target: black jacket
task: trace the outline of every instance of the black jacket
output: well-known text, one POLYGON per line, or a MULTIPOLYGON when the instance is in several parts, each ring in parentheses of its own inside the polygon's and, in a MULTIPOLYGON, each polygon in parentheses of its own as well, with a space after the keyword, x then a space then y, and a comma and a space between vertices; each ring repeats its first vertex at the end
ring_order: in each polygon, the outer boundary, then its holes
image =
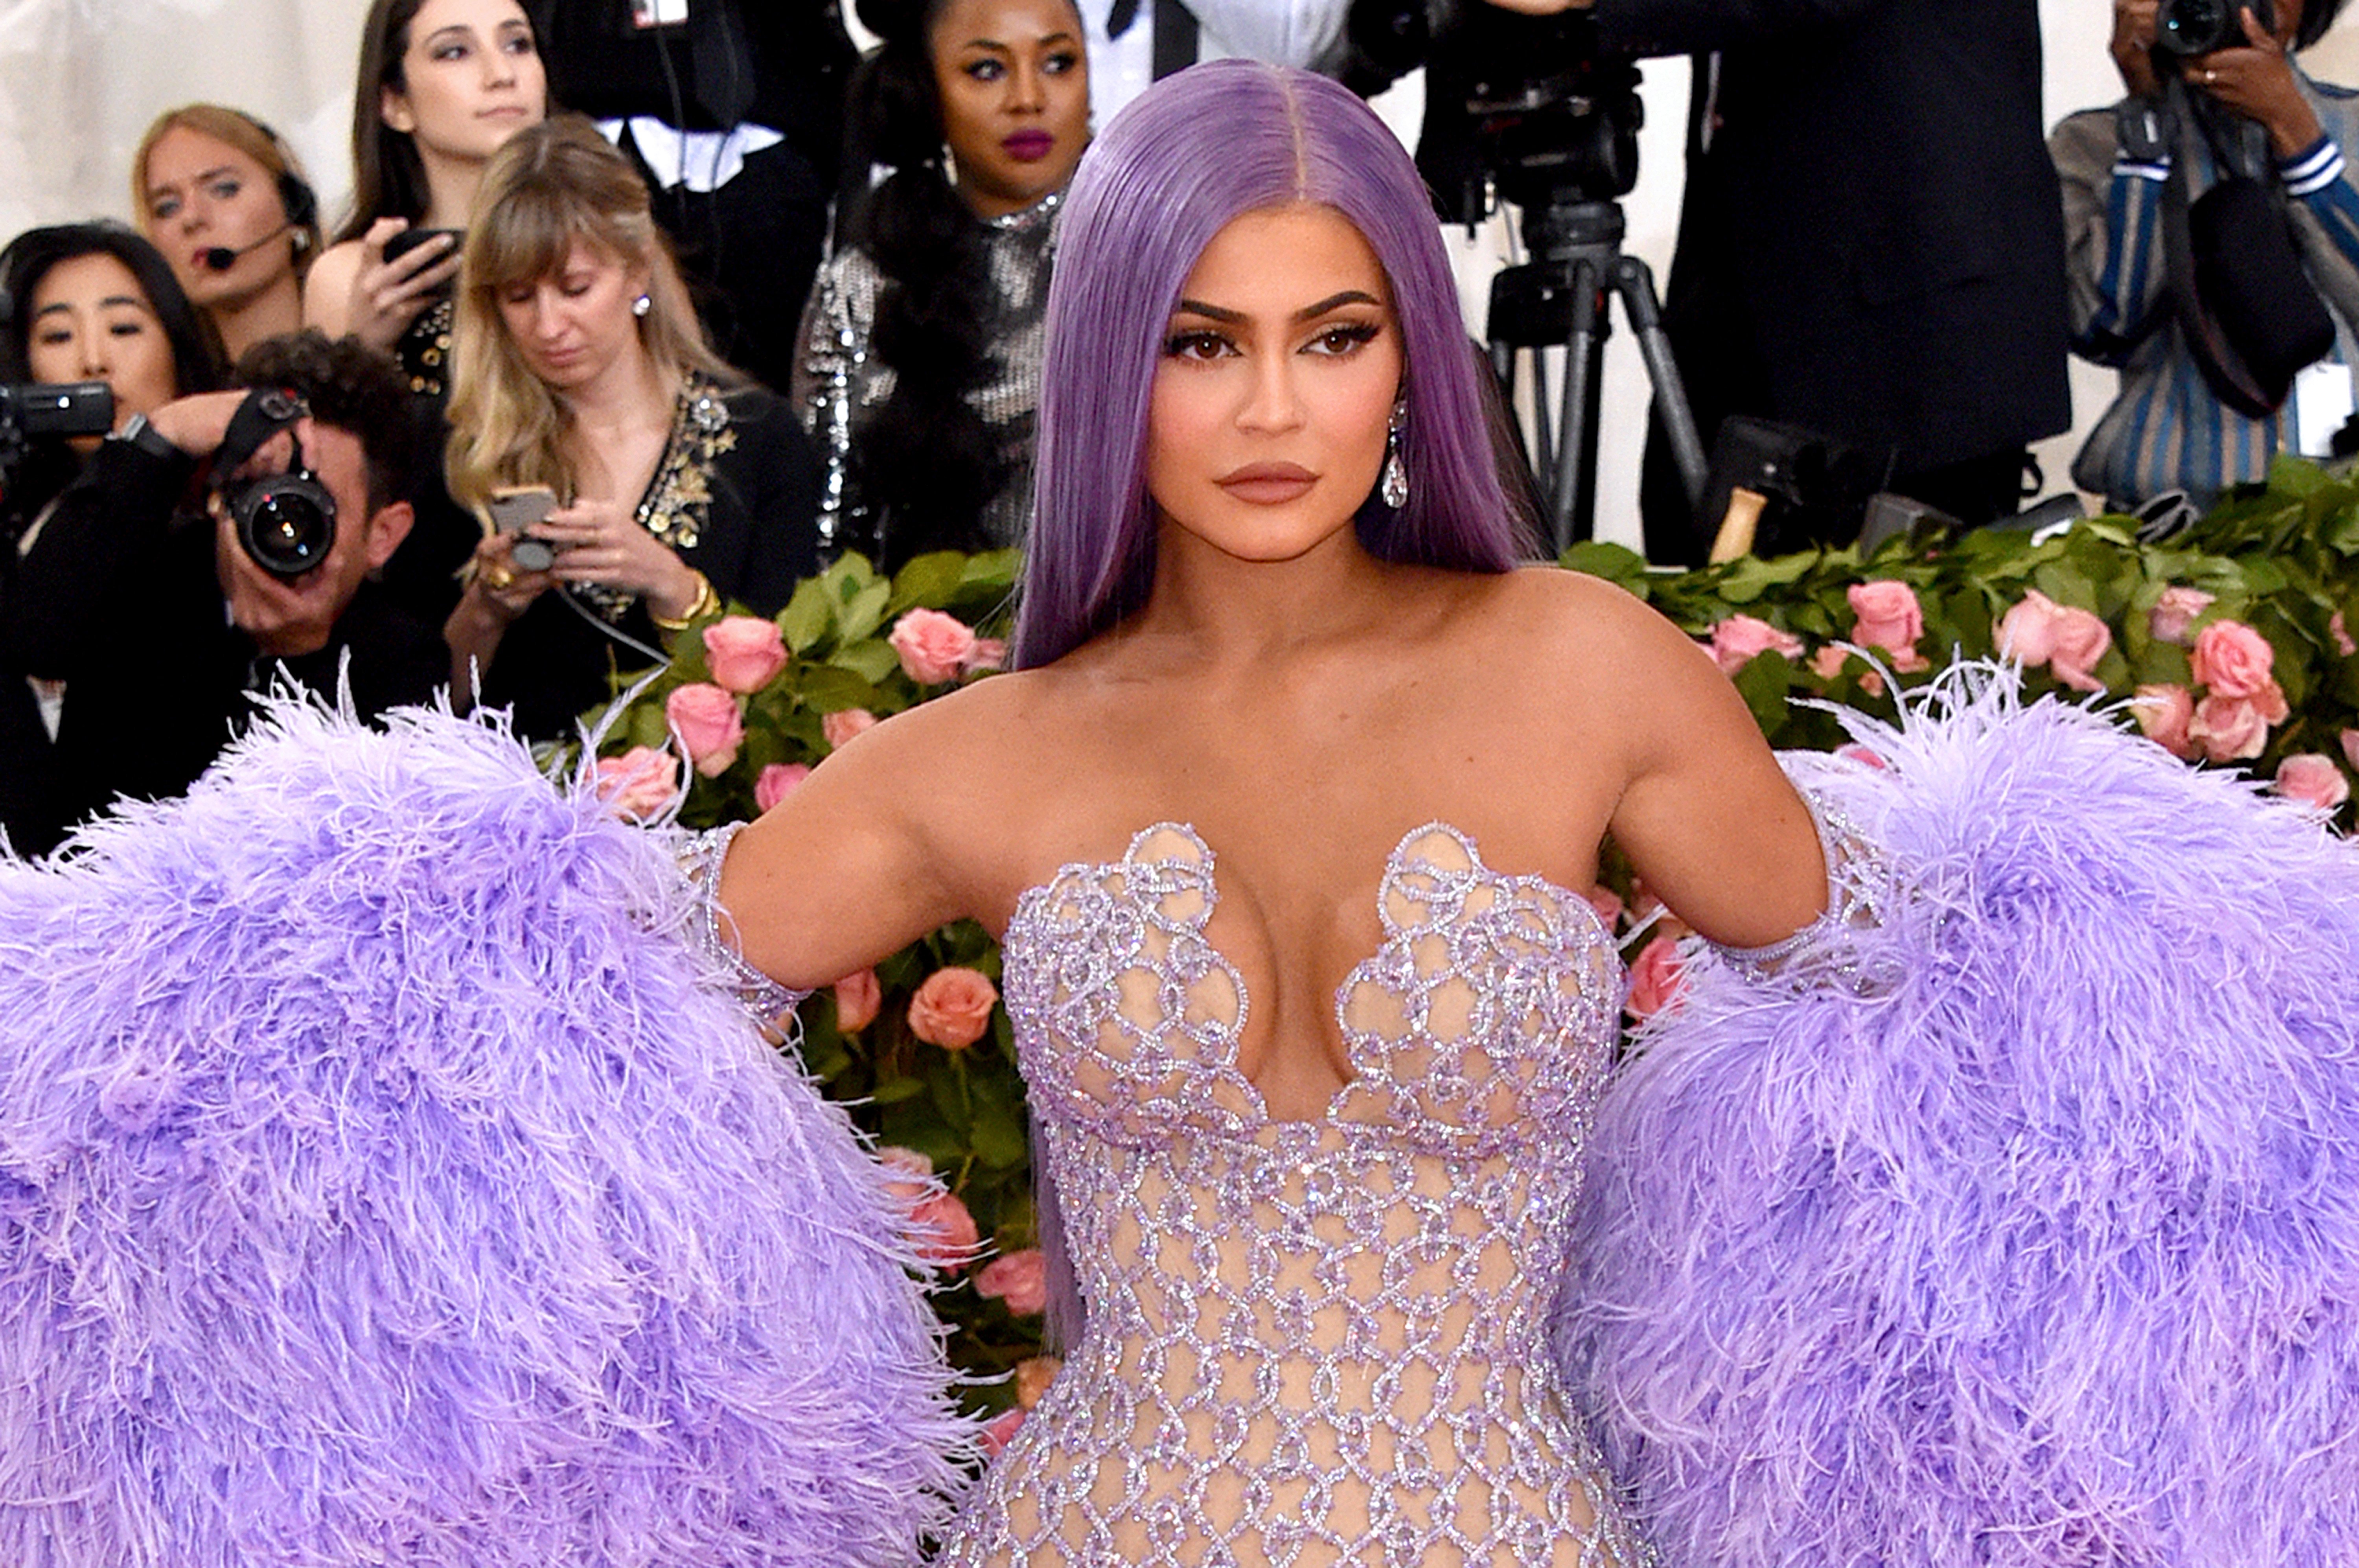
POLYGON ((228 620, 214 563, 214 524, 201 512, 179 506, 196 465, 112 441, 103 443, 66 492, 16 573, 6 615, 5 666, 68 682, 68 697, 56 750, 63 821, 76 822, 121 796, 143 799, 177 795, 197 778, 252 712, 251 692, 268 689, 281 669, 322 696, 335 695, 339 665, 349 652, 353 705, 369 718, 394 705, 426 702, 449 678, 449 654, 440 637, 394 603, 376 583, 363 583, 321 651, 286 661, 267 659, 228 620))
MULTIPOLYGON (((1689 180, 1666 315, 1709 441, 1717 413, 1753 412, 1858 443, 1895 447, 1904 473, 2002 453, 2070 425, 2065 273, 2060 197, 2041 127, 2041 45, 2036 0, 1599 0, 1597 17, 1606 46, 1637 55, 1720 50, 1716 126, 1691 125, 1689 180)), ((1709 82, 1700 59, 1696 92, 1700 106, 1709 82)))

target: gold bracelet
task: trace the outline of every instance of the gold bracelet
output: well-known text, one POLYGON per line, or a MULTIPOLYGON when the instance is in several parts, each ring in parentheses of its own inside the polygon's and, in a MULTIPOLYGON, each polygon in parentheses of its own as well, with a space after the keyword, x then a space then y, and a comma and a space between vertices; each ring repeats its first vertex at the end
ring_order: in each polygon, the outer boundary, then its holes
POLYGON ((700 571, 696 572, 697 593, 679 618, 668 617, 656 612, 650 603, 649 614, 654 625, 662 631, 675 633, 683 631, 699 620, 721 609, 721 602, 708 577, 700 571))

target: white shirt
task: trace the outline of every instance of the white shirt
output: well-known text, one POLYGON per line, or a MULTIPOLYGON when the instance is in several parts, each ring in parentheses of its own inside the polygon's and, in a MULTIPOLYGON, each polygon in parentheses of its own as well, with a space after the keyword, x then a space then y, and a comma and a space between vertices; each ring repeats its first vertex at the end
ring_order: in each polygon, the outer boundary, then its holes
MULTIPOLYGON (((1313 69, 1331 63, 1342 45, 1350 0, 1186 0, 1200 24, 1200 59, 1239 57, 1313 69)), ((1139 0, 1136 19, 1121 38, 1110 38, 1105 29, 1115 0, 1082 0, 1090 64, 1093 124, 1100 128, 1152 82, 1155 0, 1139 0)))

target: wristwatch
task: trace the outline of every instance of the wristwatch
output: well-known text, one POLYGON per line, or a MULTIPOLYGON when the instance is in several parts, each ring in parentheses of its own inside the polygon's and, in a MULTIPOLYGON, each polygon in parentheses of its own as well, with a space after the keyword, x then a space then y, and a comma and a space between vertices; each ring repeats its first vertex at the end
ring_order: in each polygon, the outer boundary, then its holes
POLYGON ((188 455, 153 426, 145 412, 136 412, 108 439, 123 442, 158 459, 184 460, 188 455))

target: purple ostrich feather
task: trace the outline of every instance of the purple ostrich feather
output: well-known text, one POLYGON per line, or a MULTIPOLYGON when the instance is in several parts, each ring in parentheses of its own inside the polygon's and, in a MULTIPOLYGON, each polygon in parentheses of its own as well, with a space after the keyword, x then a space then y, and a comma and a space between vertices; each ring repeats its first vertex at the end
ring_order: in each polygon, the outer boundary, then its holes
POLYGON ((1750 981, 1708 952, 1695 953, 1684 1003, 1608 1094, 1558 1322, 1560 1351, 1669 1563, 1746 1565, 2346 1565, 2359 1561, 2359 855, 2299 811, 2222 774, 2196 772, 2077 706, 2021 703, 2012 677, 1985 670, 1955 672, 1897 728, 1848 719, 1871 762, 1797 758, 1800 783, 1877 851, 1853 872, 1879 895, 1876 922, 1836 933, 1827 958, 1859 978, 1812 986, 1750 981))
POLYGON ((0 1557, 18 1568, 223 1568, 249 1563, 561 1568, 907 1563, 951 1501, 966 1437, 894 1202, 852 1127, 771 1051, 683 940, 692 899, 666 842, 542 779, 520 745, 493 726, 412 712, 384 734, 286 704, 180 800, 130 808, 84 832, 67 862, 0 864, 0 1557))

